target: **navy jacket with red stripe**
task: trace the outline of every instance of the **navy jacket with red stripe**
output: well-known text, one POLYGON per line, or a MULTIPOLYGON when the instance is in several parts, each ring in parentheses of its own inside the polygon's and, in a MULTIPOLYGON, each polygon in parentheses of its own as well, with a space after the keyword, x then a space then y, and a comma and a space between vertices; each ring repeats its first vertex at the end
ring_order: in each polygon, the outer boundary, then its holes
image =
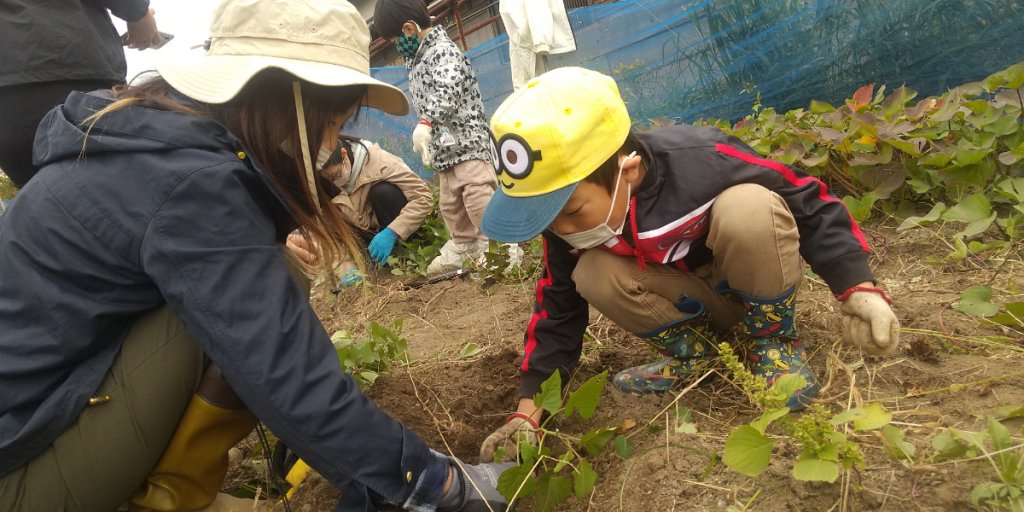
MULTIPOLYGON (((593 250, 606 250, 627 257, 640 257, 649 262, 674 265, 685 271, 709 263, 714 257, 706 245, 712 204, 724 190, 739 184, 754 183, 774 191, 787 203, 798 224, 801 255, 837 294, 863 281, 875 281, 867 260, 869 248, 859 227, 850 215, 843 202, 829 194, 823 182, 800 171, 760 156, 741 141, 714 128, 678 125, 635 134, 648 170, 633 199, 637 236, 633 236, 632 222, 626 222, 622 235, 593 250)), ((571 276, 578 259, 572 247, 552 232, 544 231, 544 268, 537 286, 534 311, 527 328, 519 396, 528 397, 539 391, 541 383, 556 370, 569 371, 577 364, 582 346, 582 337, 588 323, 588 304, 577 292, 571 276)))

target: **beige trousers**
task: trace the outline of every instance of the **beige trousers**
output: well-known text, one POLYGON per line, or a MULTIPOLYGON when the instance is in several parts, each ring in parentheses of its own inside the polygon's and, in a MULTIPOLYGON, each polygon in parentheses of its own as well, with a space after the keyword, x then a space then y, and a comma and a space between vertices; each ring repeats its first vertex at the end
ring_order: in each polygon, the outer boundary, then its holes
POLYGON ((438 173, 440 189, 440 212, 454 242, 464 244, 486 239, 480 228, 483 215, 487 205, 497 188, 497 176, 492 164, 482 160, 469 160, 455 165, 451 169, 438 173))
POLYGON ((646 270, 639 269, 635 258, 618 256, 603 250, 587 250, 581 256, 572 277, 578 292, 601 313, 622 327, 636 334, 646 333, 685 317, 674 305, 684 296, 699 300, 704 304, 714 326, 722 331, 730 328, 742 319, 743 307, 739 302, 715 292, 714 285, 727 280, 731 288, 756 297, 776 297, 796 285, 802 276, 802 264, 799 252, 799 235, 793 215, 780 196, 760 185, 744 184, 732 187, 720 194, 712 208, 710 230, 706 245, 714 252, 714 262, 688 272, 672 266, 648 263, 646 270))

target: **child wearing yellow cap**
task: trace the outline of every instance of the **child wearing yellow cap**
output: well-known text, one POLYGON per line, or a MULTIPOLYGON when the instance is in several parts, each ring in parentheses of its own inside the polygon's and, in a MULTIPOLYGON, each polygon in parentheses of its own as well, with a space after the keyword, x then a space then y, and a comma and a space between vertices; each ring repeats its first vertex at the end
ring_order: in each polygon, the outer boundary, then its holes
POLYGON ((613 79, 596 72, 567 66, 539 76, 504 101, 491 120, 500 186, 484 213, 483 232, 502 242, 519 242, 541 234, 544 241, 544 267, 537 286, 534 312, 527 325, 518 410, 482 444, 481 458, 489 461, 497 447, 520 434, 531 435, 541 414, 531 399, 551 372, 568 372, 578 363, 590 305, 658 350, 664 357, 654 362, 617 372, 613 386, 630 393, 662 392, 701 374, 730 327, 739 326, 751 370, 771 384, 782 375, 798 373, 808 383, 791 397, 788 406, 795 411, 805 408, 820 390, 794 326, 795 293, 802 275, 801 256, 827 282, 841 304, 844 340, 872 354, 886 354, 897 348, 899 323, 868 265, 869 246, 842 202, 828 193, 825 184, 801 171, 762 157, 739 140, 714 128, 680 125, 640 132, 631 129, 629 115, 613 79))

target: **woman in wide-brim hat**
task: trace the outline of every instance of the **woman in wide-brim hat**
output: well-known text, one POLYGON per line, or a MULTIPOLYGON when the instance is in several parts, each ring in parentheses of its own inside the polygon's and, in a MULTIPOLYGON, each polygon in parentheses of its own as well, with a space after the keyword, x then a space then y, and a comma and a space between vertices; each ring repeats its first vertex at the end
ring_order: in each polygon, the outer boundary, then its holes
POLYGON ((0 220, 0 510, 113 510, 128 501, 145 510, 195 510, 214 501, 226 470, 226 452, 260 420, 305 461, 342 490, 340 510, 371 510, 384 501, 413 510, 457 510, 489 498, 495 511, 506 507, 494 491, 499 467, 463 465, 432 450, 368 400, 340 367, 328 336, 308 302, 308 285, 281 244, 295 228, 319 247, 319 261, 333 262, 342 251, 359 254, 351 232, 313 178, 336 147, 339 128, 362 105, 401 115, 409 108, 403 93, 368 76, 368 30, 355 8, 342 0, 228 0, 215 11, 207 52, 170 59, 157 66, 158 76, 143 84, 118 90, 73 94, 43 120, 36 140, 35 159, 44 166, 0 220))

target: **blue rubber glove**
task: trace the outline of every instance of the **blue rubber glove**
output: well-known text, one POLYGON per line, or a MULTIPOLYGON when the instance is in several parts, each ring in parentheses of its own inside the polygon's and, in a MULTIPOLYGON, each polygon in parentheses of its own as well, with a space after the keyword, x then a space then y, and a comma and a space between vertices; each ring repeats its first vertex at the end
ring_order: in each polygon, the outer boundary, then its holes
POLYGON ((357 267, 353 266, 349 270, 339 277, 339 287, 353 287, 363 282, 363 276, 357 267))
POLYGON ((368 251, 372 259, 382 266, 385 263, 392 252, 395 244, 398 238, 398 234, 390 228, 384 228, 372 239, 368 247, 368 251))

